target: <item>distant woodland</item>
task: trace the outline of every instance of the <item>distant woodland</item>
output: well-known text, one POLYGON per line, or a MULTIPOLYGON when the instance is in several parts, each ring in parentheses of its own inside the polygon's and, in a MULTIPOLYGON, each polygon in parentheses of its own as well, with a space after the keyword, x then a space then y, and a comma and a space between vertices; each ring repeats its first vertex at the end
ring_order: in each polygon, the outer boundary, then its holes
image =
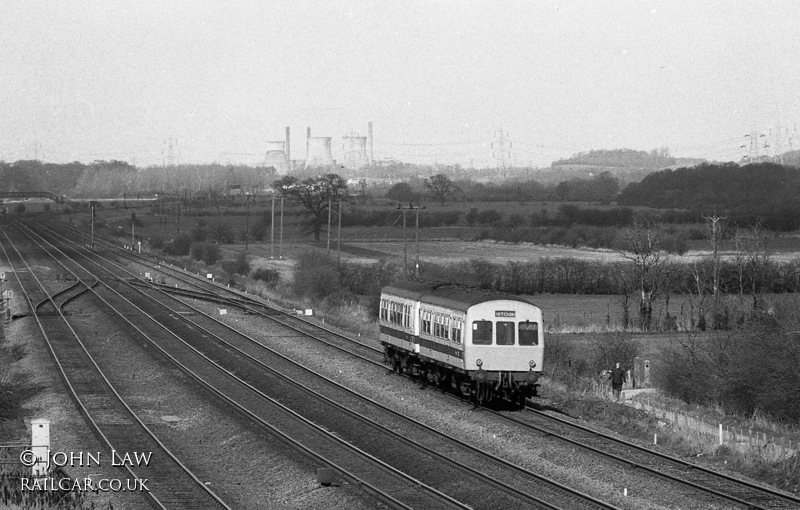
MULTIPOLYGON (((422 201, 428 200, 422 179, 437 170, 450 176, 455 185, 447 201, 466 202, 580 202, 661 209, 682 210, 699 219, 706 214, 723 214, 736 224, 755 224, 758 220, 768 229, 780 231, 800 230, 800 167, 770 163, 760 163, 741 166, 733 163, 713 164, 706 163, 691 167, 651 171, 639 181, 625 184, 612 172, 589 173, 585 178, 570 178, 556 183, 530 176, 502 179, 498 176, 488 182, 478 182, 462 167, 427 167, 398 163, 393 167, 396 171, 401 167, 413 176, 406 180, 406 194, 395 198, 422 201)), ((0 186, 7 191, 45 190, 75 198, 116 197, 162 193, 223 194, 231 187, 239 187, 244 190, 269 187, 276 178, 274 169, 216 164, 137 168, 123 161, 55 164, 35 161, 0 162, 0 186)), ((666 150, 648 153, 641 151, 595 151, 575 156, 564 162, 589 161, 609 163, 608 158, 640 163, 660 161, 663 165, 673 160, 666 150)), ((388 187, 371 183, 365 190, 372 196, 385 196, 388 187)), ((378 172, 387 170, 385 163, 377 168, 378 172)), ((787 153, 787 159, 795 158, 795 153, 787 153)))
POLYGON ((727 215, 732 222, 753 224, 760 218, 765 227, 773 230, 786 231, 800 229, 800 168, 764 163, 741 166, 729 163, 717 165, 705 164, 690 168, 682 168, 675 170, 664 170, 650 174, 638 183, 632 183, 623 189, 618 198, 619 205, 683 209, 706 213, 722 213, 727 215))
POLYGON ((0 186, 7 191, 48 191, 73 198, 115 197, 168 192, 223 192, 230 186, 237 185, 243 188, 266 187, 275 179, 274 168, 261 168, 215 164, 195 165, 181 165, 169 168, 159 167, 137 168, 124 161, 97 161, 87 164, 77 162, 64 164, 44 163, 34 160, 23 160, 12 163, 0 162, 0 186))

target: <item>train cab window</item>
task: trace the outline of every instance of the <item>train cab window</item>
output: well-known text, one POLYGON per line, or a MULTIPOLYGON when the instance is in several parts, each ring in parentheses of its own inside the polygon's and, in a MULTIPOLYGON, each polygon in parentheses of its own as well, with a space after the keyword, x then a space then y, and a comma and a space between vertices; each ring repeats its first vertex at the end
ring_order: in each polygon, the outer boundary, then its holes
POLYGON ((386 300, 381 300, 380 307, 380 319, 384 321, 388 321, 388 305, 386 300))
POLYGON ((527 321, 523 322, 520 322, 518 326, 519 336, 519 345, 524 346, 533 346, 538 345, 538 323, 534 322, 527 321))
POLYGON ((492 343, 493 323, 490 321, 482 320, 480 321, 473 321, 472 326, 472 345, 491 345, 492 343))
POLYGON ((511 321, 497 321, 497 338, 496 345, 514 345, 515 341, 515 323, 511 321))

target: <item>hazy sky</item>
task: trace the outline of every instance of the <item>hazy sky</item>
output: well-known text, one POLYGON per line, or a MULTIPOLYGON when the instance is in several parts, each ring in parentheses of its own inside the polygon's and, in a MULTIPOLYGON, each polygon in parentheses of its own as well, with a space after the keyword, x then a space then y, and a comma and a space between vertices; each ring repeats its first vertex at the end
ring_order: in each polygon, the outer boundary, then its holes
POLYGON ((490 145, 497 129, 507 130, 513 163, 545 165, 556 159, 592 149, 669 147, 674 155, 738 161, 750 130, 776 134, 780 123, 785 150, 800 115, 800 1, 738 1, 449 1, 227 2, 215 1, 0 1, 0 160, 12 161, 36 155, 50 162, 120 158, 140 165, 161 164, 166 140, 176 138, 179 162, 260 162, 267 140, 282 140, 286 126, 291 126, 293 158, 304 159, 305 127, 311 125, 313 136, 333 136, 334 158, 341 147, 341 135, 351 131, 366 135, 368 121, 374 121, 375 157, 393 156, 408 161, 489 165, 494 161, 490 145))

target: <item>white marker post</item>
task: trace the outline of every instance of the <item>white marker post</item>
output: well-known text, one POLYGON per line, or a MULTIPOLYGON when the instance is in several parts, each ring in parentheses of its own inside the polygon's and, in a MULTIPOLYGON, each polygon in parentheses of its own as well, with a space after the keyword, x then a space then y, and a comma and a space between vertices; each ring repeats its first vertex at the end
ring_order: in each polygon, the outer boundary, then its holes
POLYGON ((50 421, 46 419, 36 419, 31 421, 32 432, 31 437, 31 450, 37 461, 32 467, 32 475, 35 477, 42 477, 46 476, 46 472, 49 459, 47 458, 50 447, 50 421))
POLYGON ((2 293, 3 302, 5 310, 4 322, 8 324, 11 320, 12 316, 10 304, 10 300, 12 299, 14 294, 12 290, 4 290, 2 293))

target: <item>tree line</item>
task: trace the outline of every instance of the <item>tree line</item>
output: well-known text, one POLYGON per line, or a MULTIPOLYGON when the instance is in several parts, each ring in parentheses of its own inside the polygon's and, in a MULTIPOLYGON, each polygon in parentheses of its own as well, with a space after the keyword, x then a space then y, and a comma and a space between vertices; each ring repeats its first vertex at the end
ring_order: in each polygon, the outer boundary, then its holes
POLYGON ((239 165, 206 164, 200 165, 177 165, 169 167, 150 167, 138 168, 124 161, 97 161, 87 164, 76 162, 62 164, 46 163, 35 160, 22 160, 10 163, 0 161, 0 180, 5 191, 23 191, 44 190, 73 198, 134 196, 138 194, 157 194, 177 192, 202 193, 225 193, 230 185, 238 185, 248 189, 266 187, 275 175, 274 167, 262 168, 239 165))
POLYGON ((764 163, 741 166, 731 163, 719 164, 705 164, 694 167, 659 171, 646 176, 641 182, 629 184, 618 196, 619 205, 682 209, 693 211, 699 216, 705 213, 716 212, 725 216, 734 224, 755 224, 758 220, 767 229, 779 231, 795 230, 800 228, 800 205, 796 191, 800 186, 800 169, 771 163, 764 163))

